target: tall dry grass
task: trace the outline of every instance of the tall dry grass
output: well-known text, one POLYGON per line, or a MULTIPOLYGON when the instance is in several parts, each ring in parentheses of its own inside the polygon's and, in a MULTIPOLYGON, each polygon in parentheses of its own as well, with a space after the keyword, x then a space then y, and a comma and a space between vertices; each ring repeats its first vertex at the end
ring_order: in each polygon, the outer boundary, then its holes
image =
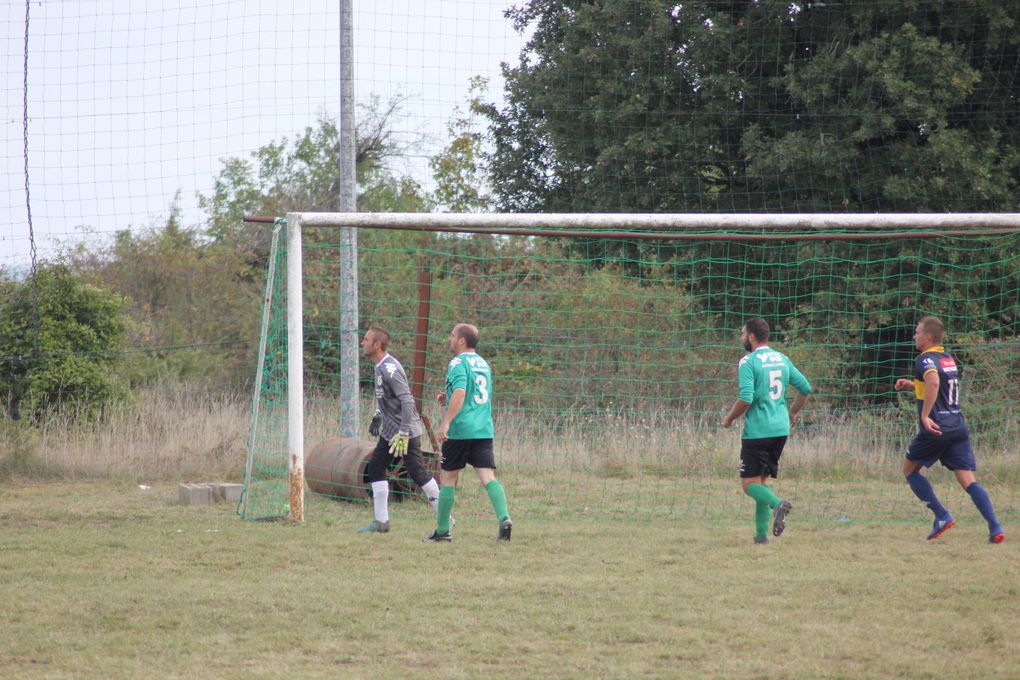
MULTIPOLYGON (((108 409, 100 418, 92 421, 56 411, 36 425, 0 419, 0 476, 16 475, 63 479, 114 478, 173 480, 207 477, 242 479, 251 411, 249 396, 198 389, 179 384, 164 384, 136 393, 133 402, 108 409)), ((624 478, 658 472, 691 476, 731 474, 740 449, 740 426, 724 431, 719 425, 721 414, 656 411, 637 416, 608 412, 563 415, 507 409, 496 413, 498 463, 529 474, 569 472, 599 477, 624 478)), ((913 432, 914 423, 896 412, 838 418, 822 408, 807 409, 784 454, 784 475, 833 479, 896 478, 906 443, 913 432)), ((981 469, 1005 480, 1020 481, 1020 468, 1014 448, 1002 443, 1020 440, 1017 422, 1004 423, 1009 432, 975 432, 974 440, 981 469)), ((339 405, 335 398, 310 400, 306 407, 306 446, 310 446, 339 434, 339 405)), ((362 425, 358 434, 367 439, 367 424, 375 405, 371 397, 361 400, 362 425)), ((278 442, 286 442, 283 421, 264 424, 278 442)), ((429 402, 423 409, 435 427, 440 417, 439 408, 429 402)), ((426 436, 422 447, 432 448, 426 436)), ((264 411, 264 423, 272 418, 264 411)))
POLYGON ((136 392, 132 402, 109 407, 99 418, 90 420, 68 412, 52 411, 38 423, 4 421, 0 433, 0 474, 64 479, 127 478, 142 480, 178 480, 204 477, 228 480, 241 480, 246 452, 245 441, 250 415, 250 397, 192 389, 182 385, 167 384, 136 392))

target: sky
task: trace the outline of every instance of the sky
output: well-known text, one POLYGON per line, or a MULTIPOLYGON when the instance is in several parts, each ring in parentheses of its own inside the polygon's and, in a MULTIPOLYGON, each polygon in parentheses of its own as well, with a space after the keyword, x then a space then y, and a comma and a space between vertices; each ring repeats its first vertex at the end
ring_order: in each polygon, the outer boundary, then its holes
MULTIPOLYGON (((28 195, 25 186, 26 151, 24 126, 26 3, 12 0, 0 8, 0 23, 4 34, 0 207, 0 268, 23 268, 30 258, 29 208, 39 259, 53 258, 60 249, 80 242, 101 243, 117 231, 162 225, 178 190, 185 226, 201 224, 198 193, 209 195, 224 158, 244 157, 269 142, 293 137, 324 114, 336 117, 339 112, 339 0, 250 0, 32 0, 28 8, 27 135, 28 195)), ((360 102, 405 98, 396 128, 409 139, 425 137, 425 145, 396 171, 408 174, 429 187, 428 158, 443 148, 448 120, 467 98, 469 80, 478 74, 490 80, 488 100, 501 98, 500 62, 515 62, 523 41, 503 14, 511 2, 495 0, 347 0, 353 2, 355 97, 360 102)))

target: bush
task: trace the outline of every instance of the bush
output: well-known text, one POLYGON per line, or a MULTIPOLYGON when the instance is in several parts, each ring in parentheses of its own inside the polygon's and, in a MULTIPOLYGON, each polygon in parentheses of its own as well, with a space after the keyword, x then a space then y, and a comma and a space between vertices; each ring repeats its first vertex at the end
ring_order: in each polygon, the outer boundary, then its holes
POLYGON ((0 356, 4 360, 0 370, 0 390, 13 419, 24 415, 37 420, 45 411, 56 408, 69 408, 83 415, 93 415, 109 402, 123 397, 127 393, 114 371, 126 325, 120 297, 89 285, 76 278, 63 266, 48 266, 40 269, 23 283, 9 279, 0 281, 0 356))

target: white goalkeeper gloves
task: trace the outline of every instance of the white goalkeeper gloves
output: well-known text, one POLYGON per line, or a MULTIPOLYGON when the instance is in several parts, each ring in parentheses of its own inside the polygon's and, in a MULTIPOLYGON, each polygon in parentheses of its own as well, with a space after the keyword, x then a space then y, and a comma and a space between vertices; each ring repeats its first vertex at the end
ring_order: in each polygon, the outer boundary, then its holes
POLYGON ((390 439, 389 453, 396 458, 402 457, 406 454, 408 445, 409 437, 408 433, 401 433, 399 432, 390 439))

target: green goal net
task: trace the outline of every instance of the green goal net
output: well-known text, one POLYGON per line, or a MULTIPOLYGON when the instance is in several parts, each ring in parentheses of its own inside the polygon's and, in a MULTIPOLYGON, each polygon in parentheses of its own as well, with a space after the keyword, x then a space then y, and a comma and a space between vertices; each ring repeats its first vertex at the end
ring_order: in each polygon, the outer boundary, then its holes
MULTIPOLYGON (((451 326, 471 322, 482 331, 479 352, 493 365, 497 464, 516 519, 540 519, 584 513, 747 521, 752 505, 741 493, 737 476, 741 428, 722 429, 719 422, 735 398, 740 326, 749 317, 763 316, 774 330, 770 345, 786 353, 810 380, 815 390, 787 446, 776 488, 798 505, 798 518, 826 521, 924 518, 923 510, 901 479, 902 455, 917 425, 913 395, 892 390, 896 378, 911 375, 914 328, 921 315, 937 315, 948 327, 947 346, 963 367, 963 407, 971 428, 982 480, 1003 516, 1016 512, 1020 498, 1016 444, 1020 431, 1020 232, 998 231, 696 230, 677 240, 634 226, 630 235, 566 237, 551 229, 537 236, 359 230, 360 325, 382 324, 392 332, 391 351, 411 374, 422 287, 414 285, 424 270, 430 277, 422 409, 433 423, 440 419, 439 407, 428 397, 443 389, 451 326)), ((242 517, 261 518, 287 514, 286 261, 282 238, 271 256, 262 356, 255 400, 242 517)), ((306 228, 303 251, 305 451, 339 435, 340 336, 337 229, 306 228)), ((367 426, 373 407, 370 361, 360 360, 362 436, 370 447, 367 426)), ((461 476, 460 513, 489 512, 472 476, 461 476)), ((337 457, 304 469, 310 487, 344 472, 337 457)), ((947 473, 931 472, 959 512, 975 512, 947 473)), ((355 470, 352 485, 322 495, 338 502, 364 501, 369 497, 355 470)))

